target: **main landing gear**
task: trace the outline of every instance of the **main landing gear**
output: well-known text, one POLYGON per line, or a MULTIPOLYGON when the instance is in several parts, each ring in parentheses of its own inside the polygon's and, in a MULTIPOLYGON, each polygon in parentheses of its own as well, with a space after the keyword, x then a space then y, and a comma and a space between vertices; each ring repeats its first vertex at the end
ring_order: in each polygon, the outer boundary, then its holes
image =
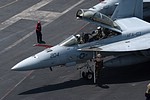
POLYGON ((89 80, 93 80, 94 78, 94 63, 92 61, 88 61, 78 69, 80 69, 80 75, 81 77, 86 79, 89 80))
POLYGON ((82 72, 82 77, 88 79, 88 80, 92 80, 93 78, 93 73, 91 72, 82 72))

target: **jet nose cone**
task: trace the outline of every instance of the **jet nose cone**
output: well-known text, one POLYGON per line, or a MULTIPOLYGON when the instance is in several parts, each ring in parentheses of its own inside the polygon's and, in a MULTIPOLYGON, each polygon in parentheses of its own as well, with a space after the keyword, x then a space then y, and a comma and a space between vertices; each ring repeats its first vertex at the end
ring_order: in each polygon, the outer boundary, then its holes
POLYGON ((24 65, 21 63, 16 64, 14 67, 11 68, 12 71, 24 71, 24 65))
POLYGON ((16 64, 15 66, 11 68, 11 70, 16 71, 17 67, 16 64))
POLYGON ((38 57, 37 56, 34 56, 30 57, 20 62, 13 67, 12 66, 11 70, 16 71, 21 71, 32 70, 39 62, 38 57))

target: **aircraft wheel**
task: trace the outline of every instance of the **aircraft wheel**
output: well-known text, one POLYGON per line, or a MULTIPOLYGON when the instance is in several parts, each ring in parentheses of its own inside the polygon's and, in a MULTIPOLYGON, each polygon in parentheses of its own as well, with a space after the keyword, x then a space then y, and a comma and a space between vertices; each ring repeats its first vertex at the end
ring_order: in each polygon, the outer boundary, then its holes
POLYGON ((93 79, 93 73, 89 72, 86 73, 86 78, 89 80, 93 79))

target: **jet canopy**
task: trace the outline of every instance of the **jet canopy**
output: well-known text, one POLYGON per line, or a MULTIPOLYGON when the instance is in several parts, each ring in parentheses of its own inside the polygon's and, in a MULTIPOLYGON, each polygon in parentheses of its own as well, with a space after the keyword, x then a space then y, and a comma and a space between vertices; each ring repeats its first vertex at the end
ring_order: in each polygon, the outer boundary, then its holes
POLYGON ((72 35, 66 39, 59 44, 61 46, 70 46, 78 44, 78 41, 76 36, 72 35))

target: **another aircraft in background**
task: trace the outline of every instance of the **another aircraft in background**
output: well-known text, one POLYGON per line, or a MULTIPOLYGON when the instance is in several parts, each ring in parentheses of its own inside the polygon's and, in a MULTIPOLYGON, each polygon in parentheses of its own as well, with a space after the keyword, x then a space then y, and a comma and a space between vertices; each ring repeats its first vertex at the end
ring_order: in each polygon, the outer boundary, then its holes
MULTIPOLYGON (((118 3, 122 0, 103 0, 98 4, 96 5, 91 8, 87 9, 81 9, 77 11, 76 15, 77 19, 86 19, 91 17, 89 16, 96 14, 94 13, 99 12, 108 16, 111 16, 115 10, 115 8, 120 4, 118 3)), ((149 17, 150 17, 150 0, 143 0, 143 14, 144 18, 149 17)), ((133 8, 129 9, 128 9, 128 5, 125 9, 132 10, 131 9, 133 8)))
POLYGON ((83 42, 78 41, 79 35, 73 36, 71 36, 59 44, 55 46, 52 47, 47 45, 40 45, 48 48, 45 50, 20 62, 13 67, 12 66, 12 70, 19 71, 33 70, 42 68, 46 68, 60 65, 64 65, 68 66, 77 64, 78 63, 86 62, 88 60, 92 59, 96 52, 98 52, 104 57, 110 56, 114 56, 114 58, 104 62, 104 66, 107 67, 125 66, 144 62, 149 61, 150 53, 150 23, 146 22, 141 19, 143 15, 142 16, 143 10, 143 1, 141 0, 121 0, 121 1, 113 14, 112 19, 105 15, 99 12, 98 12, 94 15, 99 17, 92 17, 91 19, 96 22, 101 26, 108 29, 110 33, 108 34, 107 38, 99 38, 98 40, 83 42), (124 9, 127 5, 129 9, 124 9))

